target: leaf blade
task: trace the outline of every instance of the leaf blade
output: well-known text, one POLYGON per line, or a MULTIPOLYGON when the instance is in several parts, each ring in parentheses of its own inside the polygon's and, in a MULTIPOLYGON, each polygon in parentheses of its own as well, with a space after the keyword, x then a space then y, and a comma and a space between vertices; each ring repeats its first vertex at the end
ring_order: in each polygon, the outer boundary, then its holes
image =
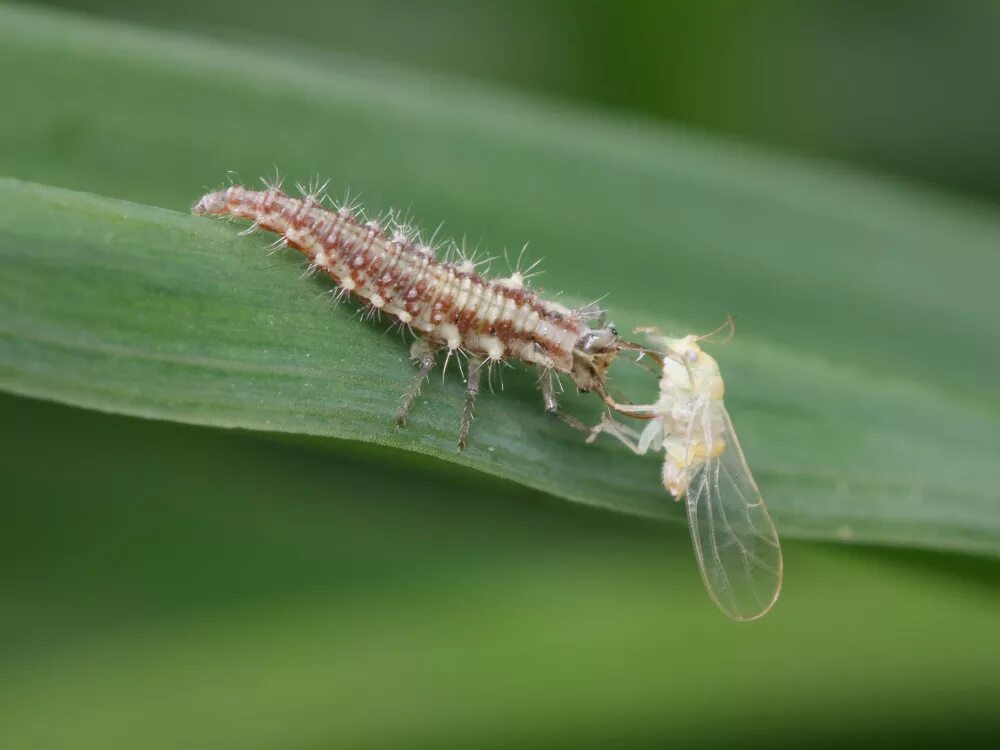
MULTIPOLYGON (((516 378, 510 393, 484 397, 469 450, 459 456, 452 446, 462 387, 455 377, 433 384, 407 430, 393 431, 390 417, 411 372, 405 362, 405 346, 383 335, 381 327, 359 323, 350 308, 329 309, 319 281, 299 279, 292 258, 267 258, 261 238, 241 238, 227 225, 172 212, 3 179, 0 188, 0 256, 5 282, 0 289, 0 386, 12 392, 121 413, 208 425, 370 441, 450 460, 575 501, 643 515, 680 519, 657 484, 655 461, 640 462, 607 445, 593 447, 543 414, 528 378, 516 378)), ((988 441, 995 436, 996 422, 920 385, 879 385, 875 380, 760 344, 734 345, 735 381, 744 385, 743 434, 756 446, 777 446, 753 464, 784 535, 870 541, 994 552, 1000 532, 993 509, 988 441), (956 521, 928 492, 949 489, 926 471, 907 480, 890 475, 943 450, 933 437, 905 436, 906 421, 891 430, 860 421, 839 425, 815 406, 817 393, 859 415, 879 407, 916 424, 936 407, 940 429, 967 436, 976 427, 984 452, 956 458, 955 477, 972 470, 972 480, 953 487, 964 515, 956 521), (860 437, 880 453, 905 438, 910 444, 890 467, 867 451, 850 449, 850 439, 860 437), (821 453, 832 423, 844 452, 832 466, 821 453), (837 500, 829 509, 801 503, 795 489, 837 500), (780 451, 797 444, 800 452, 792 457, 780 451), (826 435, 811 429, 826 420, 826 435), (778 392, 781 409, 768 406, 778 392), (781 435, 797 429, 792 444, 781 435), (850 486, 867 489, 852 496, 850 486)))

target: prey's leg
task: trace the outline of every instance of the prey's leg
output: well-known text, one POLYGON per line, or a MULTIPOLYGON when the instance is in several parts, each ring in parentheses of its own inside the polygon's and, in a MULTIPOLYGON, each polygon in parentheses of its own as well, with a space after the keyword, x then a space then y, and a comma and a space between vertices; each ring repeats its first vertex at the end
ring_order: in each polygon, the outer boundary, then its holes
POLYGON ((606 414, 604 414, 600 423, 591 428, 586 443, 593 443, 599 434, 605 433, 617 439, 638 455, 644 455, 647 450, 639 448, 640 433, 636 430, 615 420, 606 414))
POLYGON ((479 357, 471 356, 468 363, 469 371, 466 383, 466 398, 462 416, 459 427, 458 446, 459 451, 464 450, 474 414, 475 402, 479 392, 481 379, 481 373, 486 361, 479 357))
POLYGON ((602 386, 598 385, 593 389, 610 409, 620 414, 636 419, 649 420, 658 418, 659 414, 655 404, 646 405, 624 404, 619 403, 609 396, 602 386))
POLYGON ((437 348, 422 339, 417 339, 412 345, 410 351, 410 357, 417 362, 419 369, 418 373, 404 394, 401 405, 395 420, 396 427, 401 427, 405 425, 407 414, 414 400, 419 394, 435 363, 437 348))
POLYGON ((542 370, 539 383, 542 394, 544 407, 546 412, 557 417, 569 426, 580 431, 589 432, 590 428, 575 418, 560 411, 556 394, 555 377, 552 367, 549 367, 542 370))

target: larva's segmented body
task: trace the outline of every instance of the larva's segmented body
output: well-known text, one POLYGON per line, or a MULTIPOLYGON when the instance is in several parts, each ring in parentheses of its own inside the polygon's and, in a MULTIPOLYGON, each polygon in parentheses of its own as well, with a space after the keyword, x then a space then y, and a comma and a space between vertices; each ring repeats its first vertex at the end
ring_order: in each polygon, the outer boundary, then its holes
POLYGON ((285 243, 303 252, 313 267, 328 274, 345 293, 350 293, 365 304, 409 327, 418 337, 410 352, 421 368, 419 378, 407 392, 397 421, 402 425, 407 410, 433 366, 438 350, 469 355, 466 408, 460 428, 459 447, 464 447, 483 365, 514 359, 543 369, 541 384, 547 411, 558 411, 550 373, 567 373, 582 392, 595 389, 602 393, 607 369, 619 348, 614 327, 591 328, 586 320, 594 315, 593 309, 572 309, 540 297, 525 287, 523 275, 515 271, 507 278, 490 281, 479 276, 472 261, 451 262, 435 259, 433 251, 400 226, 385 230, 375 221, 364 221, 347 207, 329 211, 313 196, 293 199, 274 186, 260 192, 234 186, 204 195, 193 207, 194 214, 225 215, 253 221, 256 227, 281 235, 285 243))

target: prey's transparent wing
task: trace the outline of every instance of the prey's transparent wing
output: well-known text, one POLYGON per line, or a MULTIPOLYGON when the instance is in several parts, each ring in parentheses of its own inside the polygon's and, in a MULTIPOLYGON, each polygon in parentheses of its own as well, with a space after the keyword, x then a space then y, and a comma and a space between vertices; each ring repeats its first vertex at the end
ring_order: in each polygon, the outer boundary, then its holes
POLYGON ((778 536, 747 465, 727 411, 721 402, 706 399, 699 407, 692 428, 702 435, 690 436, 704 439, 709 457, 717 450, 720 436, 726 443, 720 455, 709 458, 690 480, 686 494, 690 531, 698 564, 709 595, 726 614, 736 620, 753 620, 768 612, 778 597, 782 579, 782 559, 778 536))

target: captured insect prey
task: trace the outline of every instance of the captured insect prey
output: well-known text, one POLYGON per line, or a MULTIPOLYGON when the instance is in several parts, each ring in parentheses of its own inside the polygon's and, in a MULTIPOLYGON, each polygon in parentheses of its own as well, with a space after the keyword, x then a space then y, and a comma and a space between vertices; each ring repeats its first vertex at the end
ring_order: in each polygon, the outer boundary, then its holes
POLYGON ((778 536, 748 466, 723 401, 724 385, 717 362, 698 345, 706 336, 667 337, 645 327, 636 331, 649 334, 650 347, 643 351, 662 364, 657 402, 649 405, 620 404, 606 398, 607 406, 624 415, 649 422, 640 432, 607 416, 591 430, 590 443, 601 433, 612 435, 641 456, 650 450, 663 451, 662 485, 677 500, 684 498, 695 555, 708 593, 724 613, 737 620, 755 620, 769 611, 779 596, 782 578, 782 558, 778 536))
POLYGON ((458 261, 435 259, 433 236, 427 239, 391 214, 381 220, 366 218, 357 206, 347 203, 327 210, 324 188, 300 189, 304 197, 295 199, 282 192, 280 183, 267 184, 258 192, 238 185, 204 195, 192 208, 194 214, 228 216, 253 222, 248 231, 260 229, 280 235, 277 245, 290 246, 304 254, 313 269, 326 273, 337 284, 337 297, 353 296, 373 316, 384 316, 416 337, 409 354, 419 367, 417 377, 403 395, 395 422, 400 427, 442 352, 446 363, 454 356, 466 377, 465 402, 458 428, 458 450, 465 449, 484 369, 513 359, 538 368, 544 409, 580 429, 580 422, 560 412, 556 396, 556 377, 566 374, 580 392, 594 391, 604 398, 606 374, 621 345, 616 329, 604 323, 603 309, 592 304, 573 309, 541 297, 527 287, 531 268, 521 269, 519 263, 508 277, 490 280, 477 274, 478 263, 451 244, 458 261))

